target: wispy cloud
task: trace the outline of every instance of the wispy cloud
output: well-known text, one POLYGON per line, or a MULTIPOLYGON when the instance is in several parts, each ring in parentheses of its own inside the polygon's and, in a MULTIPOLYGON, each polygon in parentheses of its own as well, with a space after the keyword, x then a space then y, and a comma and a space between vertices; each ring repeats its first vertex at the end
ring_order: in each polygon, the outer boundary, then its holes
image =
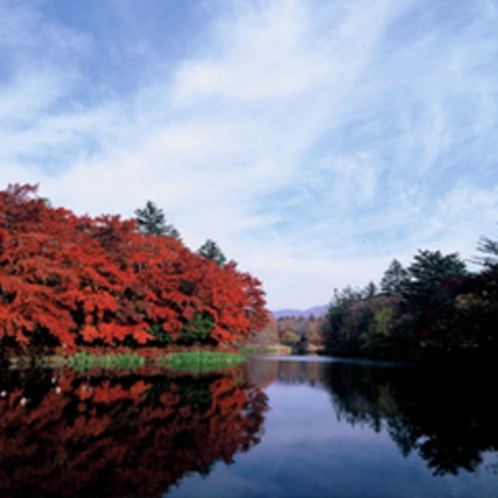
POLYGON ((157 202, 180 230, 187 244, 196 249, 207 237, 216 238, 227 254, 264 281, 271 307, 305 307, 328 301, 335 286, 360 285, 379 278, 393 256, 407 263, 418 247, 434 247, 468 256, 481 233, 492 235, 498 216, 497 124, 498 90, 498 36, 495 29, 498 13, 494 2, 369 2, 305 2, 301 0, 256 2, 188 2, 174 8, 152 0, 148 9, 137 10, 132 2, 88 2, 88 9, 68 12, 50 2, 15 3, 4 0, 0 2, 0 47, 6 56, 0 67, 0 182, 40 182, 43 195, 80 213, 118 212, 128 217, 149 198, 157 202), (113 23, 102 24, 102 18, 113 18, 113 23))

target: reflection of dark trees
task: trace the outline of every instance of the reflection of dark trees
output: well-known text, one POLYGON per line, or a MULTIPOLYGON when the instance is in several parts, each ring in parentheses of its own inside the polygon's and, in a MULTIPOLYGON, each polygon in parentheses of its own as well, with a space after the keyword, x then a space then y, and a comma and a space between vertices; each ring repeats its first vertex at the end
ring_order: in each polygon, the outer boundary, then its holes
POLYGON ((243 368, 235 368, 223 374, 215 374, 196 378, 183 375, 168 377, 148 374, 108 376, 93 374, 77 374, 73 372, 37 372, 33 375, 19 371, 4 374, 0 383, 0 496, 156 496, 164 493, 184 475, 192 470, 207 475, 217 460, 230 464, 238 451, 245 452, 260 441, 264 413, 267 408, 267 399, 260 389, 251 384, 243 368))
POLYGON ((333 363, 326 371, 323 381, 331 393, 333 404, 338 416, 353 424, 367 424, 377 431, 384 425, 404 456, 416 451, 427 463, 436 475, 457 474, 461 468, 474 472, 482 462, 482 453, 487 450, 498 451, 498 408, 491 392, 483 393, 483 387, 496 377, 496 369, 478 369, 469 365, 458 367, 445 366, 438 369, 424 368, 380 368, 351 363, 333 363))

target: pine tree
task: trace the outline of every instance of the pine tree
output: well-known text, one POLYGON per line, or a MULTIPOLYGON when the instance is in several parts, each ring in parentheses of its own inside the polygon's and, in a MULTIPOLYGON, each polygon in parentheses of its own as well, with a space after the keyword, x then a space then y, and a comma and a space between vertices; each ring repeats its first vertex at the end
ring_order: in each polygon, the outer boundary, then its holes
POLYGON ((202 257, 215 261, 218 265, 218 266, 222 267, 226 261, 226 257, 225 256, 219 247, 215 242, 210 239, 208 239, 199 249, 197 252, 202 257))
POLYGON ((381 289, 382 293, 389 295, 390 294, 394 294, 402 292, 405 288, 408 281, 408 273, 406 269, 404 269, 397 259, 393 259, 393 260, 388 268, 385 272, 380 284, 381 289))
POLYGON ((405 286, 404 295, 410 299, 419 300, 423 301, 433 296, 436 291, 440 286, 443 279, 458 279, 467 273, 465 265, 460 259, 457 253, 444 255, 439 251, 419 250, 417 255, 414 256, 414 261, 408 268, 409 279, 405 286))
POLYGON ((149 200, 146 203, 145 208, 136 210, 135 213, 139 232, 146 235, 169 236, 180 240, 180 233, 174 226, 166 223, 165 217, 163 211, 157 207, 155 203, 149 200))

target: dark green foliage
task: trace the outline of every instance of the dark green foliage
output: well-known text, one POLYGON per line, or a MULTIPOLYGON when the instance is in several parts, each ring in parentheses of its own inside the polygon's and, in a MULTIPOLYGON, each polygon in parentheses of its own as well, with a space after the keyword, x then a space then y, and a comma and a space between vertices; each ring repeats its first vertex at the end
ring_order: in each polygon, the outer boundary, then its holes
POLYGON ((340 292, 336 290, 324 325, 321 330, 327 350, 338 355, 401 359, 422 359, 467 348, 498 349, 498 333, 495 325, 498 321, 498 271, 489 265, 481 275, 468 275, 465 266, 457 254, 442 255, 439 251, 419 251, 406 271, 395 259, 384 275, 381 296, 374 293, 371 285, 361 291, 353 290, 349 287, 340 292))
MULTIPOLYGON (((386 358, 399 359, 408 357, 417 345, 417 341, 413 334, 413 329, 407 316, 403 311, 404 301, 400 293, 389 296, 380 296, 365 303, 366 311, 363 312, 364 319, 360 324, 358 332, 359 336, 359 355, 380 358, 386 358)), ((358 311, 353 308, 351 315, 355 315, 358 311)))
POLYGON ((146 235, 169 236, 180 240, 180 234, 176 228, 172 225, 166 224, 165 217, 163 211, 159 208, 152 201, 148 200, 145 207, 142 209, 137 209, 135 212, 138 225, 138 229, 141 233, 146 235))
POLYGON ((225 256, 215 241, 208 239, 199 249, 197 252, 200 256, 214 261, 218 266, 222 267, 226 261, 226 257, 225 256))
POLYGON ((175 343, 179 345, 185 345, 187 346, 205 344, 209 344, 209 336, 215 324, 213 319, 209 316, 203 316, 197 312, 193 318, 184 324, 177 339, 173 339, 172 335, 164 331, 162 324, 158 323, 152 325, 147 331, 149 333, 154 336, 158 343, 162 345, 166 345, 175 343))
POLYGON ((377 294, 377 287, 375 283, 374 282, 370 282, 365 288, 363 291, 363 299, 370 299, 376 296, 377 294))
POLYGON ((404 269, 397 259, 393 259, 389 267, 385 272, 380 284, 381 289, 382 293, 387 294, 387 295, 392 294, 399 293, 404 291, 408 282, 408 271, 404 269))
POLYGON ((349 341, 349 338, 344 336, 341 332, 343 327, 344 320, 353 304, 362 300, 362 295, 361 291, 355 290, 348 286, 340 292, 334 288, 334 296, 331 302, 324 325, 322 328, 322 336, 323 334, 326 349, 333 351, 339 351, 343 354, 352 354, 354 349, 353 341, 349 341))
POLYGON ((155 338, 159 343, 164 344, 168 344, 173 342, 173 339, 171 335, 163 330, 162 324, 158 323, 151 325, 151 327, 146 331, 150 334, 155 337, 155 338))
POLYGON ((479 241, 477 249, 479 252, 485 254, 485 256, 473 258, 475 262, 482 265, 486 268, 491 269, 498 269, 498 241, 492 240, 484 236, 482 236, 479 241))
POLYGON ((211 317, 207 316, 203 316, 199 314, 195 314, 194 318, 184 325, 180 333, 180 343, 188 345, 205 343, 211 332, 215 324, 211 317))
POLYGON ((405 297, 412 301, 426 301, 431 298, 440 286, 443 279, 458 279, 467 274, 465 264, 460 260, 459 255, 455 253, 444 256, 439 251, 419 250, 417 255, 414 256, 414 261, 408 268, 409 279, 405 285, 404 293, 405 297))

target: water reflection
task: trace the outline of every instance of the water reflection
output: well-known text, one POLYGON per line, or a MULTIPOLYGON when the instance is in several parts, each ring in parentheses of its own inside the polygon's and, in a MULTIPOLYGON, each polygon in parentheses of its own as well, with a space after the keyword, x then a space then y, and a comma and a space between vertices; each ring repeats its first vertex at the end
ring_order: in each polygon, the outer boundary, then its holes
POLYGON ((453 474, 457 475, 460 470, 475 471, 483 461, 482 454, 487 451, 498 451, 498 435, 497 426, 498 408, 490 393, 483 392, 482 386, 490 380, 483 371, 472 372, 462 368, 448 367, 444 369, 414 368, 378 368, 350 363, 333 363, 324 373, 323 381, 331 395, 332 403, 337 414, 351 424, 368 424, 377 432, 384 426, 404 457, 415 451, 421 456, 435 475, 453 474))
POLYGON ((247 363, 250 376, 254 383, 261 387, 266 387, 275 382, 287 384, 306 384, 312 386, 318 386, 322 384, 323 372, 323 366, 330 363, 329 359, 317 357, 264 357, 252 356, 247 359, 247 363))
MULTIPOLYGON (((330 393, 332 405, 338 419, 352 425, 370 426, 375 433, 385 429, 404 458, 414 452, 420 456, 434 475, 457 475, 462 469, 473 473, 483 464, 483 454, 489 451, 498 452, 498 407, 491 392, 483 391, 483 387, 491 384, 497 373, 495 367, 475 366, 465 368, 446 365, 438 369, 362 362, 342 361, 285 360, 275 361, 253 359, 249 364, 251 375, 260 386, 267 386, 274 382, 281 384, 306 384, 312 387, 324 389, 330 393)), ((485 470, 498 474, 498 468, 488 465, 485 470)))
POLYGON ((249 380, 244 367, 236 367, 223 373, 197 377, 183 375, 165 376, 159 373, 143 370, 135 374, 116 374, 111 377, 102 373, 82 374, 66 371, 9 372, 2 374, 0 385, 0 495, 5 496, 154 496, 166 493, 185 473, 196 472, 207 475, 217 461, 231 463, 236 452, 245 452, 260 442, 267 403, 267 396, 249 380))

